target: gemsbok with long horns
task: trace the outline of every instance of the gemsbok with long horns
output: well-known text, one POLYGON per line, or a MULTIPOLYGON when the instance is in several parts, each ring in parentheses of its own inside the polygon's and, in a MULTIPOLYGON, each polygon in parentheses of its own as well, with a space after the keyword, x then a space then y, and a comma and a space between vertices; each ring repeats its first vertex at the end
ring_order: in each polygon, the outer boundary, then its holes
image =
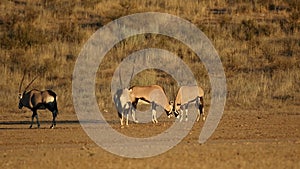
POLYGON ((202 88, 197 86, 183 86, 179 88, 176 98, 174 107, 175 111, 174 110, 175 114, 176 117, 180 117, 180 121, 182 121, 183 117, 183 111, 185 111, 185 119, 187 122, 188 118, 188 108, 189 104, 194 103, 195 101, 195 105, 197 109, 197 122, 198 120, 199 122, 201 114, 203 117, 203 121, 205 120, 204 111, 204 92, 202 88))
POLYGON ((169 101, 164 91, 161 86, 156 85, 153 85, 149 86, 134 86, 129 89, 130 97, 132 104, 132 105, 136 110, 138 101, 141 100, 151 104, 152 116, 152 122, 154 123, 158 123, 157 117, 156 114, 156 106, 159 105, 163 107, 168 117, 170 118, 172 114, 173 107, 173 103, 169 101))
MULTIPOLYGON (((132 103, 130 97, 130 92, 128 88, 129 87, 124 87, 121 74, 121 69, 119 69, 119 78, 120 88, 115 91, 113 99, 119 118, 120 118, 121 128, 123 128, 124 122, 123 124, 125 114, 126 116, 126 124, 128 127, 129 113, 130 113, 133 119, 133 122, 138 123, 138 122, 135 117, 135 110, 132 109, 132 103)), ((133 65, 132 73, 130 79, 131 80, 133 76, 134 71, 134 67, 133 65)))
POLYGON ((37 121, 38 128, 40 127, 40 123, 38 117, 37 110, 40 109, 47 109, 52 112, 53 117, 52 124, 49 128, 54 128, 56 125, 56 120, 55 120, 58 113, 57 104, 57 97, 56 93, 51 90, 45 90, 41 91, 36 89, 33 89, 27 92, 28 91, 26 91, 33 82, 37 77, 37 76, 26 86, 22 94, 21 91, 22 85, 25 75, 25 71, 19 87, 19 109, 22 109, 23 106, 28 108, 29 109, 33 112, 31 120, 31 124, 29 128, 33 128, 32 127, 34 119, 35 117, 37 121))
POLYGON ((128 88, 123 88, 125 89, 119 89, 114 95, 114 101, 117 111, 118 109, 118 114, 120 119, 121 127, 123 127, 124 123, 123 124, 125 114, 126 116, 126 125, 128 125, 129 112, 130 113, 131 113, 133 120, 135 123, 139 123, 138 122, 135 118, 135 112, 136 111, 132 110, 132 103, 130 99, 130 92, 128 88))

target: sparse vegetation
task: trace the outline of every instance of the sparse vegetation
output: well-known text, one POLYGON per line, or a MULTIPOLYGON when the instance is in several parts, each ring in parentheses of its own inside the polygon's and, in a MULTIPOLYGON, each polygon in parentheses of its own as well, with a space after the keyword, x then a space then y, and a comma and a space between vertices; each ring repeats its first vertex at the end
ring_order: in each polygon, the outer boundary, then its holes
MULTIPOLYGON (((269 0, 255 1, 245 0, 231 1, 227 0, 209 1, 164 1, 154 0, 150 1, 136 0, 129 1, 119 0, 85 1, 77 0, 73 1, 49 0, 42 1, 34 0, 2 0, 0 4, 0 71, 2 75, 2 79, 0 83, 1 111, 10 111, 17 112, 17 89, 24 70, 27 67, 28 73, 24 82, 29 82, 36 74, 41 75, 31 87, 42 88, 49 88, 55 90, 59 97, 59 106, 63 112, 73 112, 71 87, 73 70, 76 58, 87 39, 100 27, 117 18, 130 14, 152 11, 170 13, 188 20, 200 28, 210 39, 221 57, 227 78, 228 97, 227 107, 232 108, 261 108, 282 106, 292 104, 299 105, 300 95, 300 16, 300 10, 297 0, 269 0)), ((126 39, 119 43, 106 55, 99 68, 97 83, 97 93, 98 98, 105 95, 106 99, 98 99, 101 108, 114 111, 111 101, 110 93, 110 81, 114 71, 123 58, 135 51, 146 48, 163 48, 176 54, 190 66, 199 83, 207 93, 206 97, 209 99, 210 84, 205 68, 195 54, 183 44, 171 38, 158 35, 140 35, 126 39)), ((174 98, 178 87, 169 76, 160 71, 149 70, 142 76, 137 76, 132 80, 132 85, 143 85, 156 83, 162 85, 170 99, 174 98)))

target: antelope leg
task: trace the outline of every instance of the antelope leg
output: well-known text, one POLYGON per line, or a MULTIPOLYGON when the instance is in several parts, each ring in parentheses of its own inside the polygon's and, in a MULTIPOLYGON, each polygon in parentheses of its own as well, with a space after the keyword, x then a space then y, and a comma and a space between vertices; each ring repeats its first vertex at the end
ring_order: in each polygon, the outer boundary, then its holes
POLYGON ((153 108, 152 113, 152 122, 154 123, 158 123, 157 119, 156 118, 156 112, 153 108))
POLYGON ((30 128, 32 128, 33 123, 35 115, 33 114, 31 119, 31 123, 29 127, 30 128))
POLYGON ((201 112, 202 116, 202 120, 205 121, 206 118, 205 117, 204 107, 202 107, 202 114, 201 112))
POLYGON ((126 125, 128 126, 129 113, 127 109, 126 112, 127 110, 126 117, 126 125))
POLYGON ((123 125, 123 120, 124 119, 120 118, 120 123, 122 127, 123 125))
POLYGON ((152 102, 152 122, 154 123, 158 123, 156 115, 156 106, 154 102, 152 102))
POLYGON ((183 118, 183 111, 180 107, 180 111, 179 109, 180 113, 179 117, 180 115, 180 118, 179 122, 181 122, 183 118))
POLYGON ((195 104, 195 106, 197 110, 197 117, 196 121, 198 122, 200 120, 201 112, 200 108, 201 108, 199 101, 197 100, 195 104))
POLYGON ((38 128, 40 128, 40 124, 38 116, 38 114, 35 115, 37 122, 38 128))
POLYGON ((124 116, 124 113, 122 111, 120 120, 121 126, 125 125, 123 123, 124 116))
POLYGON ((31 123, 29 127, 30 128, 32 128, 34 121, 35 116, 36 118, 37 118, 38 127, 39 127, 39 123, 38 118, 39 117, 36 117, 37 116, 37 114, 36 110, 32 110, 33 113, 31 119, 31 123))
POLYGON ((188 121, 188 108, 186 108, 185 111, 186 112, 185 115, 185 121, 188 121))
POLYGON ((201 110, 197 109, 197 117, 196 121, 198 122, 200 119, 201 113, 200 115, 200 111, 201 110))
POLYGON ((185 121, 188 121, 188 108, 189 104, 188 102, 185 106, 185 121))
POLYGON ((135 117, 135 115, 136 111, 131 109, 130 110, 132 111, 130 111, 132 115, 133 121, 136 123, 138 123, 138 121, 135 117))
POLYGON ((55 110, 52 112, 53 117, 52 124, 50 127, 51 129, 55 127, 56 125, 56 119, 55 121, 57 114, 55 110))

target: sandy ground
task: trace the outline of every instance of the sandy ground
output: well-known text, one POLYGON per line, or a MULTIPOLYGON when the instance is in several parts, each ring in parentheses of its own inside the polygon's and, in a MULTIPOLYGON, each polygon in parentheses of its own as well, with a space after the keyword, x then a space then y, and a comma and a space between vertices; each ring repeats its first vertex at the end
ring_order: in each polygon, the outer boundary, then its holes
MULTIPOLYGON (((292 107, 287 109, 261 111, 259 110, 225 110, 224 114, 218 127, 210 139, 205 144, 199 144, 198 139, 203 122, 196 123, 188 135, 176 146, 170 150, 157 156, 147 158, 139 159, 126 158, 118 156, 106 151, 93 142, 84 131, 78 121, 75 114, 71 113, 61 113, 58 117, 58 123, 56 129, 49 129, 51 118, 50 112, 40 111, 41 128, 28 129, 31 114, 28 110, 26 113, 2 113, 0 121, 0 162, 1 168, 102 168, 142 168, 146 169, 151 168, 220 168, 224 169, 245 168, 300 168, 300 116, 299 107, 292 107)), ((116 114, 112 114, 111 126, 124 134, 139 137, 147 137, 159 133, 167 128, 173 122, 162 117, 161 116, 159 124, 134 124, 130 123, 129 127, 121 129, 116 114)))

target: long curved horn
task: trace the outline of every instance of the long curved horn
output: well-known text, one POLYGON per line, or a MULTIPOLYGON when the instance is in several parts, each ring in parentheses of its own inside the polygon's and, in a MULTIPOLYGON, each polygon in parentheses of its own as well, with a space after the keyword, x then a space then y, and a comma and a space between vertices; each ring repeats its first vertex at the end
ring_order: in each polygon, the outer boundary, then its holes
MULTIPOLYGON (((123 87, 123 83, 121 75, 121 67, 119 70, 119 79, 121 87, 122 89, 123 87)), ((126 87, 129 88, 130 88, 130 81, 131 81, 133 77, 135 67, 134 69, 134 64, 133 67, 129 82, 128 86, 126 87)))
MULTIPOLYGON (((133 67, 132 72, 129 83, 127 87, 128 88, 130 88, 130 83, 133 77, 134 73, 134 68, 135 70, 134 64, 133 67)), ((135 63, 135 62, 134 61, 134 63, 135 63)))
POLYGON ((26 91, 30 85, 35 81, 33 80, 37 80, 36 79, 38 76, 39 75, 35 76, 35 78, 25 87, 24 91, 26 91))
POLYGON ((19 86, 19 93, 21 93, 22 83, 23 83, 26 72, 26 68, 24 71, 24 73, 19 86))
POLYGON ((123 84, 121 76, 121 68, 119 68, 119 80, 121 88, 123 88, 123 84))

